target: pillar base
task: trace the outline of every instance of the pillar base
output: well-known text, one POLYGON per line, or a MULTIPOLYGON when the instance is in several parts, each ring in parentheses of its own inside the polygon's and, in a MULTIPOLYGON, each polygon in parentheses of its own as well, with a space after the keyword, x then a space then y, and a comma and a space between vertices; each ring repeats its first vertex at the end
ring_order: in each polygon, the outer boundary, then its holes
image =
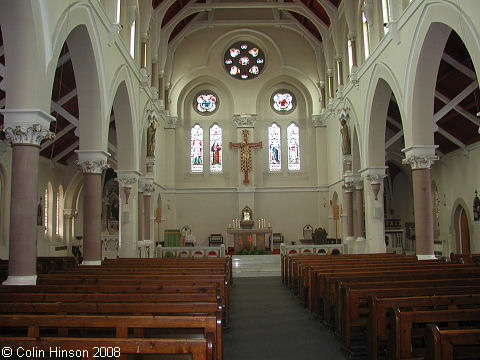
POLYGON ((92 266, 100 266, 101 264, 101 260, 83 260, 81 264, 79 265, 92 266))
POLYGON ((435 255, 422 255, 418 254, 416 255, 418 260, 435 260, 437 259, 435 255))
POLYGON ((4 285, 36 285, 37 279, 37 275, 32 275, 30 276, 8 276, 7 280, 6 280, 1 284, 4 285))
POLYGON ((356 238, 355 243, 355 253, 358 254, 362 254, 366 252, 366 239, 362 237, 358 237, 360 238, 356 238))

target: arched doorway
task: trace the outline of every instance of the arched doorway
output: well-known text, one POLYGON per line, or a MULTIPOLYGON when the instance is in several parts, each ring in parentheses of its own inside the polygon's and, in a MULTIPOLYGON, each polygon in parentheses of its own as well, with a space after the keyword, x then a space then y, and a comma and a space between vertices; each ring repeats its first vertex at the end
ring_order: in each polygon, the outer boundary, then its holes
POLYGON ((467 214, 463 206, 462 205, 458 205, 455 211, 454 219, 455 239, 456 246, 457 252, 464 254, 470 253, 470 239, 469 224, 467 214))

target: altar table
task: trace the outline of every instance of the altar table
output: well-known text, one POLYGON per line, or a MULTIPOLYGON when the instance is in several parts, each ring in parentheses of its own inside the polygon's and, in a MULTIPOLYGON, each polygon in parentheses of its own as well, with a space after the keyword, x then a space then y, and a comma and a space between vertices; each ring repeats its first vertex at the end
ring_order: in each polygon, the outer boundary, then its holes
POLYGON ((257 248, 257 250, 265 250, 265 240, 267 235, 272 233, 272 228, 263 228, 261 229, 228 229, 227 232, 229 234, 233 234, 234 238, 234 244, 235 252, 241 251, 243 249, 249 249, 250 245, 248 240, 248 236, 251 235, 252 237, 252 246, 257 248))

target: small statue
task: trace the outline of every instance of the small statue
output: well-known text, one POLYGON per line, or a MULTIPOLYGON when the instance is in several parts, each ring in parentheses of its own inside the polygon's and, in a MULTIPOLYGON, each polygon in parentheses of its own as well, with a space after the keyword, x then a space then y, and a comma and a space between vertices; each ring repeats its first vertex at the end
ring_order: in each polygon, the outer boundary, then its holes
POLYGON ((37 226, 42 226, 43 221, 43 217, 42 202, 42 197, 40 197, 40 201, 37 208, 37 226))
POLYGON ((155 155, 155 140, 156 128, 155 123, 153 120, 147 130, 147 157, 154 157, 155 155))
POLYGON ((340 121, 342 128, 340 131, 342 135, 342 149, 343 155, 351 155, 351 145, 349 131, 348 126, 346 123, 345 119, 342 118, 340 121))

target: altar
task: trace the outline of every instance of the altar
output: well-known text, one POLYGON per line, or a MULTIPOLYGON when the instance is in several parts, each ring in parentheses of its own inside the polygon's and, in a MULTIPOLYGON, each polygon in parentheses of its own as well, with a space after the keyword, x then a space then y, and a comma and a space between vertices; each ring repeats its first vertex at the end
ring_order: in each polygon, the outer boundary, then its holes
POLYGON ((272 228, 247 229, 235 228, 226 229, 228 234, 233 234, 234 240, 234 248, 236 253, 244 249, 249 249, 250 246, 254 247, 258 250, 265 250, 265 241, 268 235, 272 234, 272 228))

